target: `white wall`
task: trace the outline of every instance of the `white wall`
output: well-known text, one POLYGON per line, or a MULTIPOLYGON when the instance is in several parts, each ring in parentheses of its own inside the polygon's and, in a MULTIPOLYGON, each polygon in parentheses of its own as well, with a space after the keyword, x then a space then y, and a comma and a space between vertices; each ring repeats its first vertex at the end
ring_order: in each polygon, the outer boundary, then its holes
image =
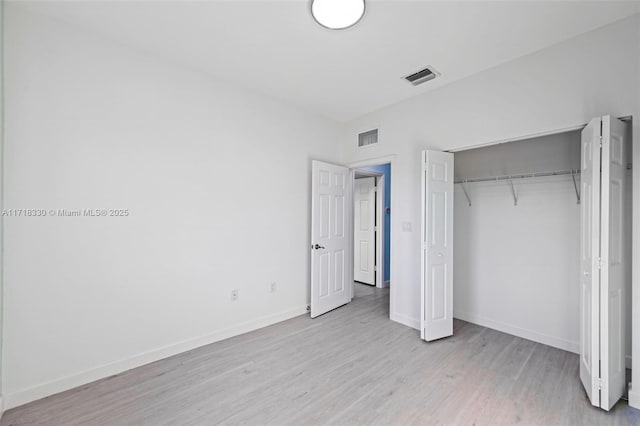
POLYGON ((454 316, 459 318, 575 352, 579 351, 579 222, 580 212, 570 177, 518 180, 514 182, 519 204, 515 206, 508 182, 474 183, 467 185, 473 202, 470 208, 460 185, 455 187, 454 250, 454 316))
MULTIPOLYGON (((593 117, 608 114, 615 117, 635 115, 633 134, 640 135, 640 17, 632 17, 470 77, 439 89, 372 113, 348 124, 344 147, 346 160, 352 162, 375 157, 397 154, 392 169, 392 294, 391 317, 395 320, 415 327, 419 325, 420 298, 420 151, 426 148, 445 150, 484 144, 573 127, 585 123, 593 117), (356 146, 357 132, 379 127, 379 145, 361 151, 356 146), (403 221, 411 224, 412 231, 403 231, 403 221)), ((640 174, 634 168, 634 223, 640 223, 640 174)), ((640 365, 640 315, 634 318, 634 338, 636 363, 640 365)), ((640 307, 640 289, 639 270, 634 271, 634 296, 640 307)), ((640 233, 635 226, 634 253, 640 253, 640 233)), ((634 381, 640 382, 640 368, 634 371, 634 381)), ((639 148, 634 153, 636 164, 640 164, 639 148)))
POLYGON ((341 132, 337 125, 272 100, 231 87, 44 17, 26 12, 18 4, 6 4, 5 70, 6 74, 6 208, 76 209, 129 208, 130 217, 77 217, 7 218, 5 222, 5 333, 3 374, 6 404, 10 407, 219 339, 304 313, 308 299, 310 172, 311 158, 339 162, 341 132), (230 290, 239 289, 239 301, 230 302, 230 290), (269 294, 269 283, 277 281, 277 293, 269 294))

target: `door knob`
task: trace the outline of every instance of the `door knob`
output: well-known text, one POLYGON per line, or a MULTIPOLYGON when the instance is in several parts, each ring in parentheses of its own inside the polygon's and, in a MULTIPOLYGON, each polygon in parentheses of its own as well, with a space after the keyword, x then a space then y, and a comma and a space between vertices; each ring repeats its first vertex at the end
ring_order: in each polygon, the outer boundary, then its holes
POLYGON ((314 247, 313 248, 317 250, 320 249, 325 249, 325 247, 324 246, 320 246, 320 245, 316 243, 314 247))

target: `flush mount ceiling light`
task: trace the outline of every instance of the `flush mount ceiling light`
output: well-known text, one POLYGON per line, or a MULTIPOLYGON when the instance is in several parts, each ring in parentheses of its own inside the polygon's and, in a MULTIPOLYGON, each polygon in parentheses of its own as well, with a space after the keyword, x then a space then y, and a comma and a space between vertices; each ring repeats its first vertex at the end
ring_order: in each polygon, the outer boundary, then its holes
POLYGON ((311 13, 316 22, 322 26, 331 29, 336 30, 349 28, 359 22, 363 16, 365 11, 365 0, 311 0, 311 13))

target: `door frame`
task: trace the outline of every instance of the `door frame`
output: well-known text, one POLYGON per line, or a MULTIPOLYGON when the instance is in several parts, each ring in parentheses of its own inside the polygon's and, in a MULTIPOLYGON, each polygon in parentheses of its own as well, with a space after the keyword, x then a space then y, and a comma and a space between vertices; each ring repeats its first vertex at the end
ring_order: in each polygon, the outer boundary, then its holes
MULTIPOLYGON (((385 164, 390 164, 391 172, 391 186, 390 203, 391 213, 395 210, 396 199, 394 196, 397 184, 397 179, 394 179, 395 168, 394 165, 397 161, 397 154, 385 156, 379 157, 348 163, 346 165, 350 170, 351 191, 353 195, 356 168, 357 169, 364 167, 385 164)), ((390 278, 389 283, 393 283, 396 279, 399 268, 393 267, 396 263, 395 252, 393 248, 394 230, 394 223, 392 219, 390 222, 390 246, 389 250, 390 260, 390 278)), ((390 286, 390 318, 395 317, 395 293, 394 286, 390 286)), ((350 243, 349 256, 349 260, 352 266, 354 261, 354 256, 353 237, 350 243)), ((353 208, 353 198, 352 196, 351 209, 351 214, 349 218, 351 230, 354 225, 353 208)), ((353 268, 350 269, 351 282, 353 282, 353 268)), ((352 299, 353 297, 353 287, 352 285, 352 299)), ((384 267, 378 269, 383 271, 384 267)), ((378 234, 383 236, 382 232, 378 234)), ((389 183, 385 182, 385 185, 389 183)))
MULTIPOLYGON (((444 151, 453 153, 461 151, 497 145, 505 143, 512 142, 546 136, 550 136, 584 129, 590 122, 584 122, 586 123, 576 124, 576 125, 553 129, 548 131, 532 133, 515 137, 491 141, 475 145, 469 145, 444 151)), ((626 123, 633 123, 633 115, 626 115, 615 118, 626 123)), ((632 144, 633 149, 633 141, 632 144)))
MULTIPOLYGON (((388 282, 385 282, 384 277, 385 269, 384 260, 386 252, 384 245, 384 237, 386 229, 384 221, 385 215, 384 197, 385 193, 385 181, 384 174, 376 172, 372 172, 355 168, 354 171, 354 186, 356 181, 355 174, 356 172, 362 176, 375 177, 376 197, 376 201, 375 214, 377 231, 375 235, 375 257, 377 269, 375 276, 375 287, 380 288, 384 288, 388 287, 388 282)), ((355 236, 355 222, 352 228, 355 236)), ((355 207, 351 210, 355 213, 355 207)), ((355 246, 354 248, 354 256, 355 254, 355 246)))

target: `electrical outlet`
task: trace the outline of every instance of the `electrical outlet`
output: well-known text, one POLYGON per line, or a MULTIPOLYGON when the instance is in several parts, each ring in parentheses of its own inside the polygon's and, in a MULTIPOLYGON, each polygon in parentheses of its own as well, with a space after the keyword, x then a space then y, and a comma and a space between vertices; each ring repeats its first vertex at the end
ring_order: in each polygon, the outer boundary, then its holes
POLYGON ((239 296, 239 290, 235 289, 231 291, 231 300, 233 301, 237 301, 239 296))
POLYGON ((275 282, 271 282, 270 285, 270 291, 271 293, 275 293, 277 289, 277 283, 275 282))

